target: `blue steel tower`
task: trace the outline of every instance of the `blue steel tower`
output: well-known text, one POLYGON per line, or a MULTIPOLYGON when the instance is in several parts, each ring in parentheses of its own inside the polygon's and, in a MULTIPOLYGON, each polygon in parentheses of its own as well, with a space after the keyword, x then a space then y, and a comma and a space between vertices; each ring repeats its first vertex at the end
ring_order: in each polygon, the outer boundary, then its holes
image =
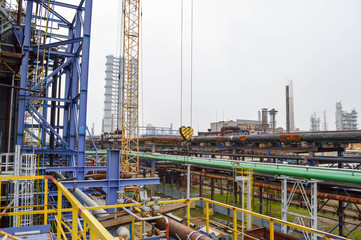
POLYGON ((18 113, 17 134, 16 144, 21 146, 22 152, 35 151, 38 155, 38 161, 40 165, 48 164, 53 165, 66 160, 66 164, 78 179, 84 179, 85 171, 85 144, 87 127, 86 125, 89 59, 92 4, 92 0, 85 0, 77 1, 78 5, 68 4, 53 0, 48 1, 34 0, 28 0, 26 6, 26 17, 24 26, 14 26, 14 32, 23 54, 20 73, 20 85, 18 113), (29 137, 33 139, 36 145, 27 144, 29 137), (71 19, 68 14, 72 13, 71 19))

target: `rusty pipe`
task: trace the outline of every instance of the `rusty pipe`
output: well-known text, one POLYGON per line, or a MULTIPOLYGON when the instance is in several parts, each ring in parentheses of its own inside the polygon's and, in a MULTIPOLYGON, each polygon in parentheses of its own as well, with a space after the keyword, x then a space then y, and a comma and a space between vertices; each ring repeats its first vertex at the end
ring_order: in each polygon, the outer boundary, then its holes
POLYGON ((341 131, 319 132, 306 132, 287 134, 266 134, 252 135, 248 135, 218 136, 200 136, 192 137, 191 140, 193 143, 206 142, 214 142, 221 141, 225 142, 242 143, 251 143, 274 142, 284 142, 288 143, 293 142, 304 142, 302 141, 311 142, 340 142, 344 143, 361 142, 361 131, 357 130, 355 131, 347 131, 339 132, 341 131))
MULTIPOLYGON (((343 201, 357 204, 361 204, 361 198, 349 197, 340 195, 325 193, 317 192, 317 196, 320 197, 328 198, 329 199, 343 201)), ((195 171, 191 171, 191 174, 193 174, 207 177, 220 179, 222 180, 233 181, 232 177, 221 176, 213 174, 197 172, 195 171)), ((269 184, 260 183, 256 182, 252 182, 254 186, 266 188, 281 191, 281 187, 269 184)), ((187 172, 186 170, 173 168, 171 170, 182 172, 187 172)), ((307 190, 306 193, 307 195, 311 195, 311 191, 307 190)), ((287 188, 287 192, 291 192, 291 188, 287 188)), ((301 193, 300 190, 296 190, 296 193, 301 193)))
MULTIPOLYGON (((202 234, 198 232, 193 231, 195 230, 190 228, 170 218, 168 218, 169 224, 169 235, 173 237, 174 239, 187 240, 196 240, 194 239, 201 240, 211 240, 211 238, 204 236, 198 237, 202 234)), ((166 223, 164 219, 159 219, 157 220, 156 221, 156 227, 161 230, 166 230, 166 223)))
MULTIPOLYGON (((89 174, 86 175, 86 177, 96 179, 94 180, 105 179, 106 177, 106 171, 100 170, 102 171, 96 171, 99 173, 95 174, 93 171, 89 171, 89 174)), ((121 171, 120 174, 120 179, 128 179, 133 177, 132 173, 126 172, 121 171)))
POLYGON ((238 131, 246 133, 246 135, 249 135, 249 130, 241 128, 242 127, 236 126, 224 126, 221 128, 220 135, 221 136, 225 136, 226 132, 233 132, 238 131))

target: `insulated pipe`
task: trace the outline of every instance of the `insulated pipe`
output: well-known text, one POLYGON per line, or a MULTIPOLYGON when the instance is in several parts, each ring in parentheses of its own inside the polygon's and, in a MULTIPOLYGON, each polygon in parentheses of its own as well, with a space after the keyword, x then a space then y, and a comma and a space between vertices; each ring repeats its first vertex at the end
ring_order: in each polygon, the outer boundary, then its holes
MULTIPOLYGON (((208 142, 236 142, 255 143, 266 142, 264 143, 273 142, 300 142, 304 141, 309 142, 337 142, 348 143, 361 142, 361 131, 343 131, 315 132, 288 133, 282 134, 268 134, 248 135, 218 136, 195 136, 190 138, 193 143, 208 142)), ((183 138, 177 137, 140 137, 139 141, 171 142, 181 142, 183 138)))
MULTIPOLYGON (((74 188, 74 193, 83 203, 89 207, 98 207, 99 205, 84 193, 78 188, 74 188)), ((99 216, 107 216, 109 215, 106 210, 102 209, 96 209, 92 210, 93 213, 102 214, 99 216)), ((59 179, 63 180, 67 179, 59 172, 54 172, 54 173, 59 179)))
MULTIPOLYGON (((305 160, 312 161, 317 161, 336 162, 340 162, 357 163, 361 163, 361 158, 359 157, 332 157, 328 156, 324 157, 324 156, 315 157, 296 155, 272 155, 250 154, 240 154, 213 152, 203 152, 191 151, 188 153, 193 154, 199 154, 217 156, 215 155, 224 156, 241 157, 262 158, 270 158, 275 159, 273 158, 282 159, 302 160, 307 161, 305 160)), ((183 153, 183 151, 171 150, 167 150, 169 151, 162 151, 165 152, 172 152, 183 153)))
POLYGON ((251 168, 255 172, 265 173, 275 175, 283 175, 303 178, 310 179, 316 179, 340 182, 353 183, 357 184, 361 184, 361 171, 357 170, 335 169, 329 169, 314 167, 292 166, 280 164, 252 163, 248 163, 239 161, 221 160, 191 157, 185 158, 182 156, 167 155, 153 154, 155 155, 149 154, 139 153, 139 157, 143 158, 156 160, 176 162, 184 164, 188 164, 206 166, 218 168, 229 169, 234 169, 234 163, 236 167, 251 168))
MULTIPOLYGON (((190 228, 176 221, 169 218, 168 220, 169 222, 169 235, 175 239, 184 240, 210 240, 212 239, 208 237, 201 234, 202 233, 197 232, 190 228)), ((164 219, 160 219, 156 220, 156 227, 161 230, 166 230, 167 221, 166 223, 164 219)))
POLYGON ((338 132, 336 131, 334 132, 329 132, 303 133, 281 134, 270 134, 248 135, 244 135, 240 136, 235 135, 231 136, 202 136, 192 137, 191 141, 195 143, 206 142, 226 142, 243 143, 280 142, 300 142, 304 141, 309 142, 345 142, 349 143, 356 142, 361 142, 361 131, 338 132))
MULTIPOLYGON (((188 153, 193 154, 215 155, 225 156, 246 157, 268 158, 290 159, 301 160, 313 160, 318 161, 339 162, 360 163, 361 163, 361 158, 358 159, 354 157, 328 157, 321 156, 319 157, 299 156, 289 155, 291 156, 285 155, 268 155, 246 154, 236 154, 228 153, 206 152, 199 152, 191 151, 188 153)), ((99 155, 105 155, 108 153, 105 151, 97 151, 98 156, 99 155)), ((95 151, 88 151, 87 150, 86 155, 95 155, 95 151)), ((172 150, 168 152, 178 152, 183 153, 183 151, 172 150)))

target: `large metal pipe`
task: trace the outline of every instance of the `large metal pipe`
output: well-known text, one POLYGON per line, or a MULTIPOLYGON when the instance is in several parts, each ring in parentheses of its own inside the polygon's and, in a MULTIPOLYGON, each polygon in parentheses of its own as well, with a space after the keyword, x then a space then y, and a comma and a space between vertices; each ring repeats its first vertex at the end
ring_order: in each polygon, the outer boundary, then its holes
MULTIPOLYGON (((74 188, 74 195, 78 197, 83 203, 89 207, 98 207, 99 205, 84 193, 78 188, 74 188)), ((106 210, 102 209, 96 209, 91 211, 94 213, 100 214, 99 216, 103 217, 109 215, 106 210)), ((59 179, 63 180, 67 179, 59 172, 54 172, 54 174, 56 174, 59 179)))
MULTIPOLYGON (((359 157, 347 157, 343 156, 343 157, 321 156, 313 157, 309 156, 293 155, 271 155, 249 154, 235 154, 231 153, 213 152, 205 152, 191 151, 188 153, 193 154, 200 154, 205 155, 220 156, 239 157, 260 158, 282 159, 293 160, 313 161, 336 162, 358 163, 361 163, 361 159, 359 155, 359 157)), ((173 153, 179 153, 183 154, 183 151, 171 150, 167 150, 162 152, 166 152, 173 153)))
MULTIPOLYGON (((212 239, 206 236, 199 236, 203 234, 198 232, 197 232, 190 228, 176 221, 169 218, 168 217, 169 225, 169 235, 173 237, 174 239, 187 240, 210 240, 212 239)), ((157 220, 156 221, 156 227, 161 230, 166 230, 166 226, 167 224, 165 220, 163 219, 159 219, 157 220)))
POLYGON ((159 213, 157 213, 157 216, 145 217, 140 217, 132 212, 126 208, 124 207, 122 207, 123 210, 127 212, 127 213, 135 218, 139 221, 143 221, 143 230, 144 232, 141 234, 143 235, 141 238, 145 237, 145 223, 147 221, 151 221, 160 219, 164 220, 165 224, 166 235, 166 239, 169 239, 169 220, 168 218, 164 216, 159 213))
MULTIPOLYGON (((323 197, 328 199, 337 200, 341 200, 347 202, 358 204, 361 204, 361 198, 350 197, 346 196, 317 192, 317 196, 319 197, 323 197)), ((212 174, 194 171, 191 171, 191 175, 192 174, 213 178, 230 181, 233 182, 233 177, 230 176, 230 177, 212 174)), ((253 182, 253 185, 259 187, 271 189, 280 191, 282 190, 280 186, 278 186, 270 184, 266 184, 257 182, 253 182)), ((186 172, 188 171, 181 169, 173 168, 170 170, 182 172, 186 172)), ((311 191, 306 191, 306 195, 311 195, 311 191)), ((287 188, 287 192, 291 192, 292 188, 287 188)), ((296 190, 296 193, 301 193, 300 190, 296 190)))
POLYGON ((242 132, 247 133, 245 134, 249 135, 249 130, 245 129, 243 129, 239 126, 224 126, 221 128, 220 135, 221 136, 227 135, 225 134, 230 131, 231 132, 239 131, 242 132))
MULTIPOLYGON (((361 142, 361 130, 357 130, 353 131, 345 131, 311 132, 307 132, 276 134, 267 134, 249 135, 213 136, 195 136, 191 138, 192 143, 211 142, 224 142, 247 143, 267 143, 282 142, 286 143, 299 142, 305 141, 306 142, 329 142, 352 143, 361 142)), ((140 137, 139 141, 167 142, 179 142, 184 141, 179 137, 140 137)))
POLYGON ((250 163, 238 161, 209 159, 203 158, 188 157, 186 159, 182 156, 151 154, 139 153, 139 157, 143 158, 150 159, 165 161, 177 162, 185 164, 189 164, 219 168, 228 169, 232 169, 235 167, 251 168, 255 172, 265 173, 275 175, 282 175, 312 179, 310 178, 316 179, 350 183, 361 184, 361 171, 356 170, 336 169, 328 169, 315 167, 293 166, 278 164, 256 163, 250 163))
POLYGON ((223 142, 246 143, 256 143, 267 142, 265 143, 280 142, 290 143, 293 142, 303 142, 301 141, 310 142, 337 142, 346 143, 361 142, 361 131, 338 132, 336 131, 334 132, 322 132, 310 133, 306 132, 302 133, 282 134, 271 134, 249 135, 244 135, 240 136, 235 135, 231 136, 202 136, 192 137, 191 141, 195 143, 206 142, 223 142))

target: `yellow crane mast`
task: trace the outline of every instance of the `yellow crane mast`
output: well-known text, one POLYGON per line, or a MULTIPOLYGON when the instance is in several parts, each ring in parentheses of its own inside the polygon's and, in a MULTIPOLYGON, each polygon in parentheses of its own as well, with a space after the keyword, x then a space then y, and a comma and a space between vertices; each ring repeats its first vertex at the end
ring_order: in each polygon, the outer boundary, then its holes
POLYGON ((138 177, 139 173, 139 142, 138 138, 139 134, 139 122, 138 124, 139 117, 138 113, 139 97, 139 50, 140 4, 140 0, 124 0, 124 28, 123 51, 123 74, 122 109, 122 126, 121 159, 121 170, 132 173, 134 177, 138 177))

